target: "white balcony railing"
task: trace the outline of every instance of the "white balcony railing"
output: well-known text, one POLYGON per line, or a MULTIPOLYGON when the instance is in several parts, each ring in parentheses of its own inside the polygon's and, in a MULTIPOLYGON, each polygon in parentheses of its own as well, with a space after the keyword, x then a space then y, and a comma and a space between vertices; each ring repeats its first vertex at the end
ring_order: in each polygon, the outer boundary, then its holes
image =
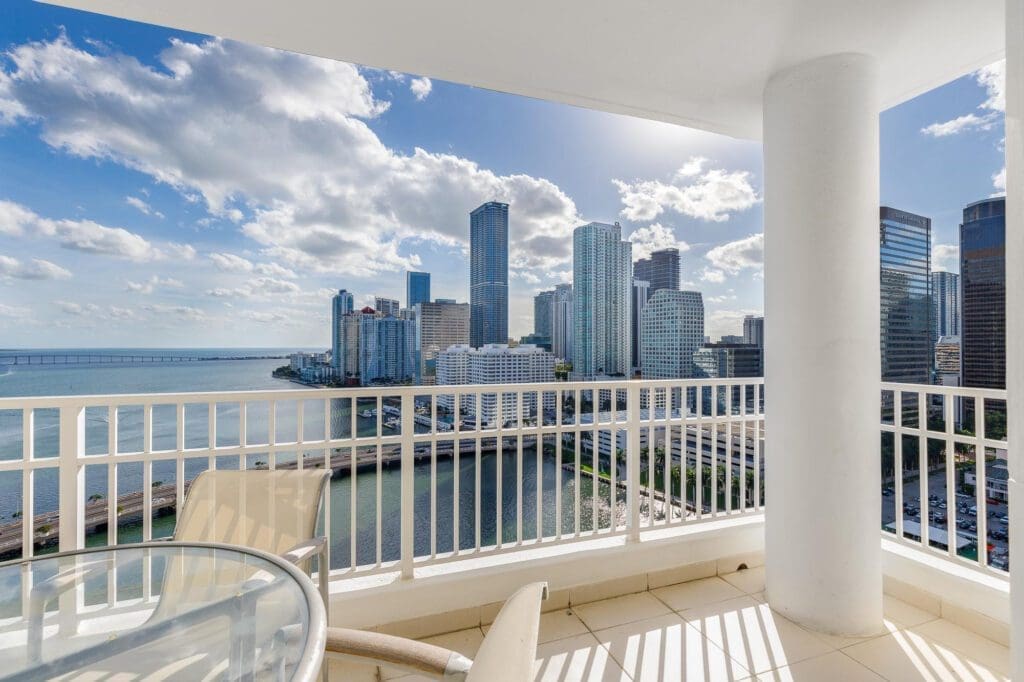
POLYGON ((143 541, 169 534, 191 478, 206 468, 333 467, 335 474, 323 523, 331 543, 330 565, 335 575, 400 569, 409 577, 417 566, 546 544, 566 543, 603 534, 640 536, 641 530, 694 523, 729 515, 761 513, 762 505, 763 380, 732 380, 624 381, 476 386, 425 386, 319 390, 159 394, 0 399, 0 428, 20 420, 21 438, 0 443, 0 481, 11 509, 0 509, 0 555, 6 558, 91 544, 143 541))
POLYGON ((1006 390, 882 383, 882 526, 884 535, 905 544, 924 549, 955 562, 1005 577, 1008 565, 1006 390))
MULTIPOLYGON (((331 467, 335 473, 323 523, 330 542, 330 566, 335 577, 400 569, 409 578, 419 566, 609 535, 642 539, 643 531, 763 512, 764 385, 757 378, 458 386, 421 386, 317 390, 158 394, 0 399, 0 433, 20 432, 0 439, 0 559, 92 544, 144 541, 170 534, 190 479, 206 468, 331 467)), ((1003 391, 883 383, 882 455, 884 535, 1000 576, 1008 566, 997 490, 1006 444, 998 412, 1006 405, 1003 391), (921 429, 918 405, 928 405, 921 429)))

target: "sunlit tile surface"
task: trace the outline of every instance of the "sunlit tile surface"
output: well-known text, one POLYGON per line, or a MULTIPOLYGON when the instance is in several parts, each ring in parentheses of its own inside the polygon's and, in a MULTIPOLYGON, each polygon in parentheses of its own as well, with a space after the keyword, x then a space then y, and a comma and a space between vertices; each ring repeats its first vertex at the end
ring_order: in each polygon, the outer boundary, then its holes
MULTIPOLYGON (((748 680, 854 682, 934 680, 969 680, 979 682, 997 682, 1009 679, 1009 653, 1005 647, 932 614, 886 595, 884 605, 885 625, 876 637, 846 638, 812 633, 772 611, 763 600, 763 571, 753 570, 570 607, 542 615, 535 678, 543 682, 748 680)), ((465 630, 426 640, 473 656, 488 627, 465 630)), ((359 680, 371 678, 366 668, 333 666, 331 680, 359 680)), ((402 682, 414 682, 415 676, 404 676, 402 682)), ((382 678, 396 675, 382 670, 382 678)))

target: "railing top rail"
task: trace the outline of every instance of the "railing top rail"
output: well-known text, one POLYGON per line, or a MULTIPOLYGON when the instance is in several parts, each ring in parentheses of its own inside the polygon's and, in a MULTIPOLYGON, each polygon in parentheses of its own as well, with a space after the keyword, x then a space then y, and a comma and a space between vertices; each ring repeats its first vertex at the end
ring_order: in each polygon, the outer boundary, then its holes
POLYGON ((423 396, 432 395, 510 393, 538 391, 613 390, 624 390, 632 386, 643 388, 725 387, 759 385, 764 383, 763 377, 712 379, 666 379, 662 380, 624 379, 580 382, 562 382, 453 385, 409 385, 333 388, 285 389, 270 389, 246 391, 223 391, 60 396, 0 397, 0 410, 33 407, 140 405, 244 401, 248 402, 353 398, 399 397, 404 395, 423 396))
POLYGON ((979 388, 973 387, 920 384, 888 382, 881 382, 880 389, 888 391, 897 391, 911 393, 923 393, 931 395, 948 395, 956 397, 981 397, 994 400, 1006 400, 1007 394, 1006 389, 979 388))

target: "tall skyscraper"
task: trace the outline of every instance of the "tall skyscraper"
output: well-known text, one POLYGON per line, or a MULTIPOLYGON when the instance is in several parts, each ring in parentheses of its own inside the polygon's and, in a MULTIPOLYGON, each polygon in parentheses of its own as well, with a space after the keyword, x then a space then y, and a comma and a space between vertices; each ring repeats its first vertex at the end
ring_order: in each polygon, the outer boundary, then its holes
POLYGON ((573 376, 585 381, 602 375, 625 376, 629 372, 631 357, 630 338, 631 243, 622 239, 620 224, 591 223, 575 228, 573 236, 574 341, 573 362, 573 376))
POLYGON ((1006 331, 1005 304, 1006 288, 1005 265, 1005 196, 972 203, 963 209, 963 222, 960 227, 960 267, 962 294, 961 309, 961 352, 962 380, 963 386, 985 388, 1005 388, 1006 331))
POLYGON ((552 351, 555 356, 570 364, 573 360, 573 337, 574 333, 573 316, 573 305, 574 296, 571 284, 560 284, 555 287, 552 303, 551 323, 552 327, 552 351))
POLYGON ((743 328, 743 344, 755 345, 761 348, 764 347, 764 316, 746 315, 744 319, 743 328))
POLYGON ((534 336, 543 337, 547 338, 549 343, 552 335, 552 305, 555 293, 553 290, 539 292, 534 298, 534 336))
POLYGON ((379 312, 386 316, 399 317, 400 305, 398 300, 379 296, 375 296, 374 308, 379 312))
POLYGON ((702 346, 704 338, 704 307, 701 293, 693 291, 678 291, 663 289, 653 294, 642 311, 640 368, 644 379, 660 379, 691 378, 695 376, 693 356, 702 346))
POLYGON ((464 345, 469 343, 470 331, 470 306, 465 303, 422 302, 416 306, 414 318, 416 327, 416 350, 418 358, 418 379, 421 384, 431 385, 435 382, 436 370, 436 360, 438 353, 454 345, 464 345))
POLYGON ((415 360, 415 325, 412 321, 376 315, 361 315, 360 319, 359 358, 361 385, 368 385, 382 383, 403 383, 415 380, 417 372, 415 360))
POLYGON ((406 308, 411 309, 417 304, 431 301, 431 277, 430 273, 424 272, 406 271, 406 308))
POLYGON ((931 273, 933 310, 933 337, 936 341, 943 336, 960 336, 960 279, 958 274, 944 271, 939 271, 931 273))
POLYGON ((660 289, 679 290, 680 286, 680 257, 678 248, 666 248, 651 253, 650 257, 637 260, 634 265, 633 278, 649 282, 648 298, 660 289))
POLYGON ((931 281, 931 222, 929 218, 888 207, 880 207, 880 334, 882 381, 931 384, 931 371, 933 363, 931 281))
POLYGON ((644 309, 650 297, 650 283, 634 277, 632 281, 631 294, 630 326, 631 332, 631 367, 634 372, 639 370, 641 366, 642 326, 642 317, 644 309))
POLYGON ((342 288, 336 295, 332 297, 331 318, 332 358, 332 367, 340 378, 344 376, 341 369, 343 362, 342 333, 343 317, 352 312, 354 307, 354 296, 342 288))
POLYGON ((471 345, 477 348, 489 343, 508 343, 508 204, 496 202, 486 202, 470 213, 470 271, 471 345))

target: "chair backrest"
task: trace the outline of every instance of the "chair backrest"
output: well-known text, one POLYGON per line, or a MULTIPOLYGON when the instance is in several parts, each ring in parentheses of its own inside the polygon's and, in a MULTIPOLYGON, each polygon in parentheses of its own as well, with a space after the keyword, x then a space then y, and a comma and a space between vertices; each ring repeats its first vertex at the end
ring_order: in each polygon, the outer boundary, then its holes
POLYGON ((479 649, 465 682, 528 682, 534 679, 534 669, 539 632, 540 602, 547 597, 547 583, 537 582, 522 587, 506 601, 490 628, 479 649))
POLYGON ((179 541, 212 542, 240 545, 279 555, 314 536, 325 488, 330 478, 330 471, 322 469, 300 470, 215 470, 203 472, 192 483, 175 527, 174 539, 179 541))

